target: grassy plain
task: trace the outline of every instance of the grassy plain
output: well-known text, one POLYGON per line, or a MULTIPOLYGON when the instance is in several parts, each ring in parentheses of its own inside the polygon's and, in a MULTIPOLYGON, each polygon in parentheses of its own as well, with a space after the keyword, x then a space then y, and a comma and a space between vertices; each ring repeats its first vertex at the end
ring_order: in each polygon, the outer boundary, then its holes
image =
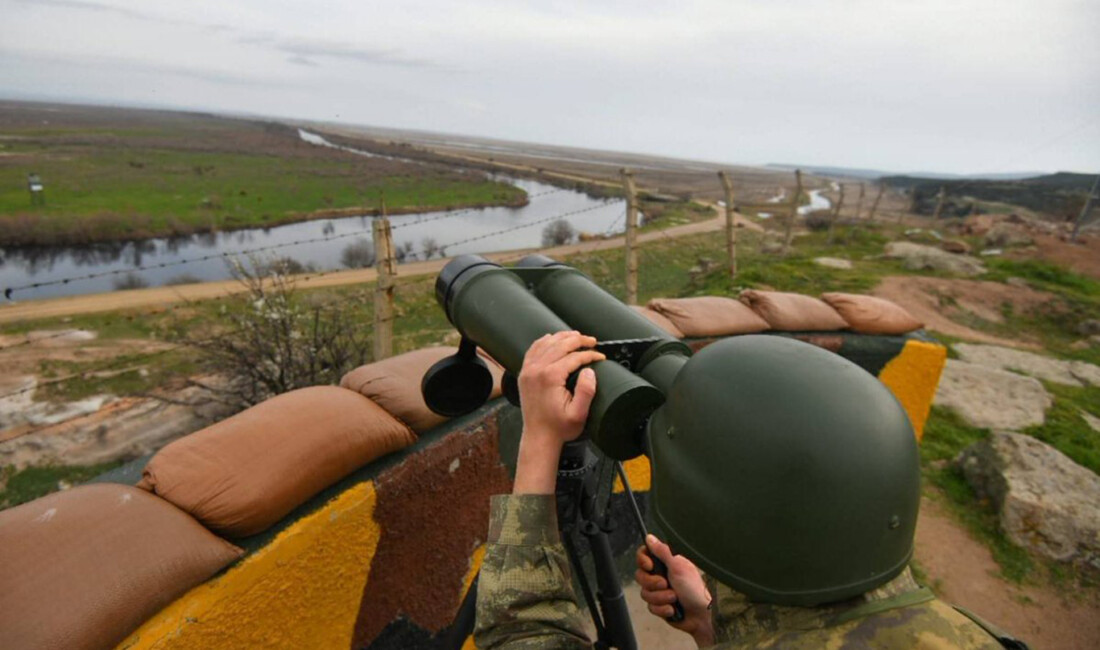
POLYGON ((392 213, 482 205, 521 205, 527 200, 524 192, 510 185, 486 180, 483 175, 432 164, 417 164, 363 156, 305 143, 294 129, 283 125, 202 115, 85 107, 2 103, 0 113, 0 245, 80 244, 95 241, 125 240, 274 225, 316 217, 377 211, 384 200, 392 213), (26 174, 37 173, 45 184, 45 206, 31 206, 26 174))

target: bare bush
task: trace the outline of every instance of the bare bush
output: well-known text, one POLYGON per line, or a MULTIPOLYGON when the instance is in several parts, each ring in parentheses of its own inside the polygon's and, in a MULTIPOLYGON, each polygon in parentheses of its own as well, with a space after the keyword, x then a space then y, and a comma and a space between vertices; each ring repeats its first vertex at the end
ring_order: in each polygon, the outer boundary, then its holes
POLYGON ((134 272, 130 272, 113 280, 114 289, 119 291, 145 288, 149 286, 149 282, 134 272))
POLYGON ((211 337, 189 332, 185 341, 201 353, 202 363, 212 372, 227 379, 214 385, 200 384, 219 400, 243 409, 285 392, 304 387, 337 383, 344 373, 370 360, 371 341, 368 328, 364 328, 336 298, 327 299, 296 294, 294 280, 279 274, 267 277, 247 272, 238 264, 237 278, 247 290, 235 297, 224 309, 217 325, 219 331, 211 337))
POLYGON ((431 237, 426 237, 422 239, 421 244, 422 252, 425 260, 431 259, 434 255, 441 254, 441 248, 435 238, 431 237))
POLYGON ((398 263, 403 263, 407 260, 415 257, 413 250, 414 244, 410 241, 404 241, 402 244, 395 246, 395 257, 398 263))
POLYGON ((304 264, 290 257, 282 257, 264 261, 252 260, 252 267, 257 275, 263 277, 277 275, 290 275, 316 272, 317 268, 312 264, 306 263, 304 264))
POLYGON ((820 232, 828 230, 833 220, 831 210, 819 210, 810 213, 805 216, 804 221, 807 228, 814 232, 820 232))
POLYGON ((376 255, 373 244, 369 239, 361 238, 343 248, 341 255, 341 261, 342 265, 348 268, 366 268, 374 265, 376 259, 376 255))
POLYGON ((542 232, 542 246, 544 247, 565 245, 571 243, 576 237, 576 231, 572 225, 566 219, 558 219, 545 227, 542 232))

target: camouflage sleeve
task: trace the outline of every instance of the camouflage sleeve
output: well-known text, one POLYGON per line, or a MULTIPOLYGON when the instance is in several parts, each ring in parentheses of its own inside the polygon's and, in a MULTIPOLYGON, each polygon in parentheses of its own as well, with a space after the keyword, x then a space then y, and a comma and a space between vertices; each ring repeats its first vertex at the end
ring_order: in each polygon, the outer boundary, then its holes
POLYGON ((568 558, 559 538, 555 501, 553 495, 500 495, 492 497, 488 541, 479 579, 474 639, 477 647, 484 650, 492 648, 587 649, 592 647, 584 629, 584 621, 573 586, 568 558))

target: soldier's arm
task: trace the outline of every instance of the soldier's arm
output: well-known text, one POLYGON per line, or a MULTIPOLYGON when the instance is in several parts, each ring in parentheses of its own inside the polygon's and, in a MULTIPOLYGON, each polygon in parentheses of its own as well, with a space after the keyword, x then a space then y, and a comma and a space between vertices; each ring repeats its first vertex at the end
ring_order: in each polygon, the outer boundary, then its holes
POLYGON ((572 394, 565 387, 567 377, 583 365, 604 359, 603 354, 583 349, 595 346, 595 339, 572 332, 562 332, 539 339, 528 349, 519 381, 524 423, 512 495, 492 497, 488 545, 479 578, 475 635, 478 648, 531 648, 572 649, 592 647, 583 629, 583 619, 573 587, 568 559, 559 538, 554 494, 558 462, 563 445, 581 434, 595 389, 595 375, 590 370, 582 371, 572 394))

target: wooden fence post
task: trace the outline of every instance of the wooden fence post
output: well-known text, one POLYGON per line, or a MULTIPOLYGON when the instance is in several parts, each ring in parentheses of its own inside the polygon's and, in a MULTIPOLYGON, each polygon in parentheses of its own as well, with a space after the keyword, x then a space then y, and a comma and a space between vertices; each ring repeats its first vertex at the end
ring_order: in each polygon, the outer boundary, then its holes
POLYGON ((719 171, 718 175, 723 185, 725 198, 726 240, 730 274, 730 278, 735 278, 737 274, 736 229, 733 203, 734 199, 734 193, 731 181, 728 175, 725 171, 719 171))
POLYGON ((861 182, 858 187, 860 188, 855 211, 854 219, 857 220, 859 219, 865 194, 865 184, 861 182))
POLYGON ((878 185, 878 190, 872 204, 868 218, 868 223, 873 223, 880 200, 884 192, 884 184, 880 181, 878 185))
POLYGON ((845 196, 845 185, 842 183, 838 183, 839 189, 839 194, 837 202, 835 206, 828 226, 827 239, 828 244, 831 245, 834 241, 834 227, 839 218, 839 217, 845 196))
POLYGON ((1100 190, 1100 176, 1098 176, 1092 187, 1084 205, 1076 221, 1071 237, 1071 241, 1076 242, 1080 230, 1092 209, 1096 200, 1100 198, 1097 191, 1100 190))
POLYGON ((376 260, 375 264, 377 272, 376 288, 374 306, 374 321, 373 352, 375 362, 392 356, 393 350, 393 330, 396 262, 391 227, 386 212, 385 203, 383 199, 381 216, 374 218, 372 225, 376 260))
POLYGON ((798 210, 802 189, 801 169, 795 169, 796 187, 790 203, 790 209, 787 222, 783 248, 782 252, 783 256, 787 256, 793 237, 793 226, 798 214, 798 210))
POLYGON ((940 190, 937 196, 937 203, 932 218, 934 221, 940 218, 945 203, 946 195, 946 186, 941 186, 940 190))
POLYGON ((624 191, 626 195, 626 222, 625 241, 626 273, 626 305, 636 305, 638 298, 638 265, 636 244, 637 232, 637 211, 636 190, 631 171, 623 167, 621 173, 624 191))

